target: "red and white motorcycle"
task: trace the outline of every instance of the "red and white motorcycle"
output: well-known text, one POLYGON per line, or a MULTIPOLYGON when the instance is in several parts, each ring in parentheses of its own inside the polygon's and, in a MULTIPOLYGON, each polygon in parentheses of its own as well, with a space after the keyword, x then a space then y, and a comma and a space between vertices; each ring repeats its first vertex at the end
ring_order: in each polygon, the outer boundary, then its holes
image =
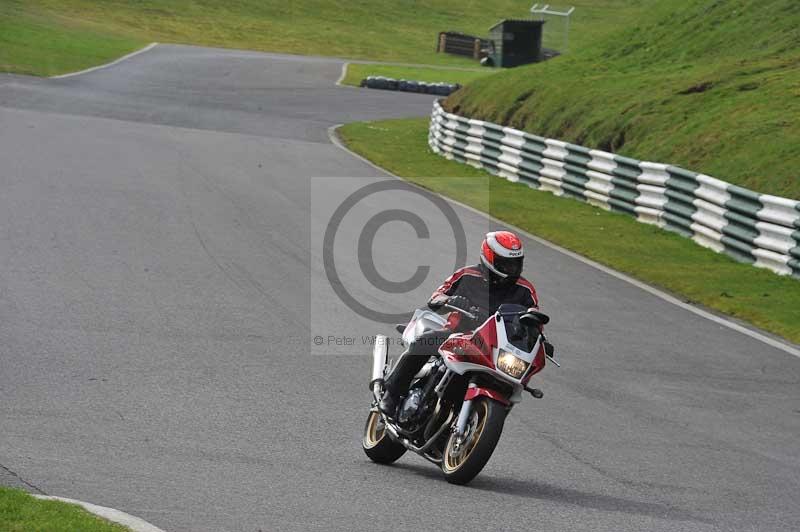
MULTIPOLYGON (((553 358, 553 345, 547 342, 541 328, 549 321, 548 316, 521 306, 505 304, 473 331, 452 333, 414 378, 406 394, 402 397, 396 416, 389 419, 376 407, 384 391, 384 379, 391 371, 388 355, 388 338, 378 335, 374 344, 371 389, 374 397, 364 432, 362 447, 369 458, 375 462, 386 464, 394 462, 410 450, 439 465, 447 481, 456 484, 467 484, 478 474, 489 460, 501 435, 507 414, 527 390, 535 399, 543 396, 541 390, 527 387, 530 378, 544 368, 546 359, 558 364, 553 358)), ((464 319, 477 320, 474 314, 452 306, 446 306, 451 312, 446 316, 424 309, 417 310, 406 326, 398 326, 404 344, 408 345, 429 331, 439 330, 462 331, 464 319)))

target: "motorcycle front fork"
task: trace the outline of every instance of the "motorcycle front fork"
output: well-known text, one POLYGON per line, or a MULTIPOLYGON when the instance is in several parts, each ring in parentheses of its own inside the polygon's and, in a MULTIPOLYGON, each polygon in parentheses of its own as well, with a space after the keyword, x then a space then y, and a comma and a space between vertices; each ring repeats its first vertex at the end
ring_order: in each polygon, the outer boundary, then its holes
POLYGON ((465 400, 462 404, 458 418, 455 431, 457 437, 463 436, 466 430, 472 410, 472 400, 465 400))

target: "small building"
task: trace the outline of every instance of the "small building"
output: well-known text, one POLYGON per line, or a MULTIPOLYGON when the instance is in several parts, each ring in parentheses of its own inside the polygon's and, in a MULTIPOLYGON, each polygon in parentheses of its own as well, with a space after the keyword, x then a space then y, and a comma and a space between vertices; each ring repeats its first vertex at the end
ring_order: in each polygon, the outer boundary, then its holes
POLYGON ((538 20, 524 20, 506 19, 492 26, 489 31, 489 38, 491 42, 491 49, 489 56, 494 66, 499 67, 512 67, 542 61, 542 38, 544 21, 538 20))

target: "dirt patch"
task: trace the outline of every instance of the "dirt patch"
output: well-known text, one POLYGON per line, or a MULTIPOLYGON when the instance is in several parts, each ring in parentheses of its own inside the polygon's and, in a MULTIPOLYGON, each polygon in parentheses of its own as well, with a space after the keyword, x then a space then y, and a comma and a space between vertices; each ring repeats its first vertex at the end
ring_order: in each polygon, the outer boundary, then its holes
POLYGON ((612 153, 618 152, 625 144, 626 140, 626 127, 621 127, 620 129, 610 136, 600 142, 598 146, 600 150, 612 153))
POLYGON ((752 83, 746 83, 739 86, 738 85, 738 90, 741 91, 747 91, 756 90, 759 86, 759 84, 754 82, 750 82, 752 83))
POLYGON ((708 81, 698 84, 694 85, 684 90, 679 92, 678 94, 685 95, 698 93, 702 93, 710 89, 714 86, 714 82, 708 81))
POLYGON ((505 125, 510 125, 513 117, 522 106, 532 95, 534 91, 526 91, 520 94, 509 107, 506 112, 501 119, 501 123, 505 125))

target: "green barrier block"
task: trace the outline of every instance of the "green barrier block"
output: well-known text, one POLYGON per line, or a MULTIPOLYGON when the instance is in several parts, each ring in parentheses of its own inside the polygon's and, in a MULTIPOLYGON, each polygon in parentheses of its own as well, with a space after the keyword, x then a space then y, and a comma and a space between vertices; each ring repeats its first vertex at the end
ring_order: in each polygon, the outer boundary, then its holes
POLYGON ((750 245, 730 236, 723 235, 721 241, 726 250, 726 254, 731 256, 738 261, 753 264, 755 261, 755 257, 751 254, 754 248, 750 245))
POLYGON ((760 200, 760 195, 752 191, 731 184, 726 191, 732 196, 725 204, 725 208, 729 211, 743 215, 755 221, 758 212, 764 208, 764 204, 760 200))
POLYGON ((637 204, 616 198, 609 198, 608 203, 612 208, 612 210, 636 216, 635 208, 637 204))

